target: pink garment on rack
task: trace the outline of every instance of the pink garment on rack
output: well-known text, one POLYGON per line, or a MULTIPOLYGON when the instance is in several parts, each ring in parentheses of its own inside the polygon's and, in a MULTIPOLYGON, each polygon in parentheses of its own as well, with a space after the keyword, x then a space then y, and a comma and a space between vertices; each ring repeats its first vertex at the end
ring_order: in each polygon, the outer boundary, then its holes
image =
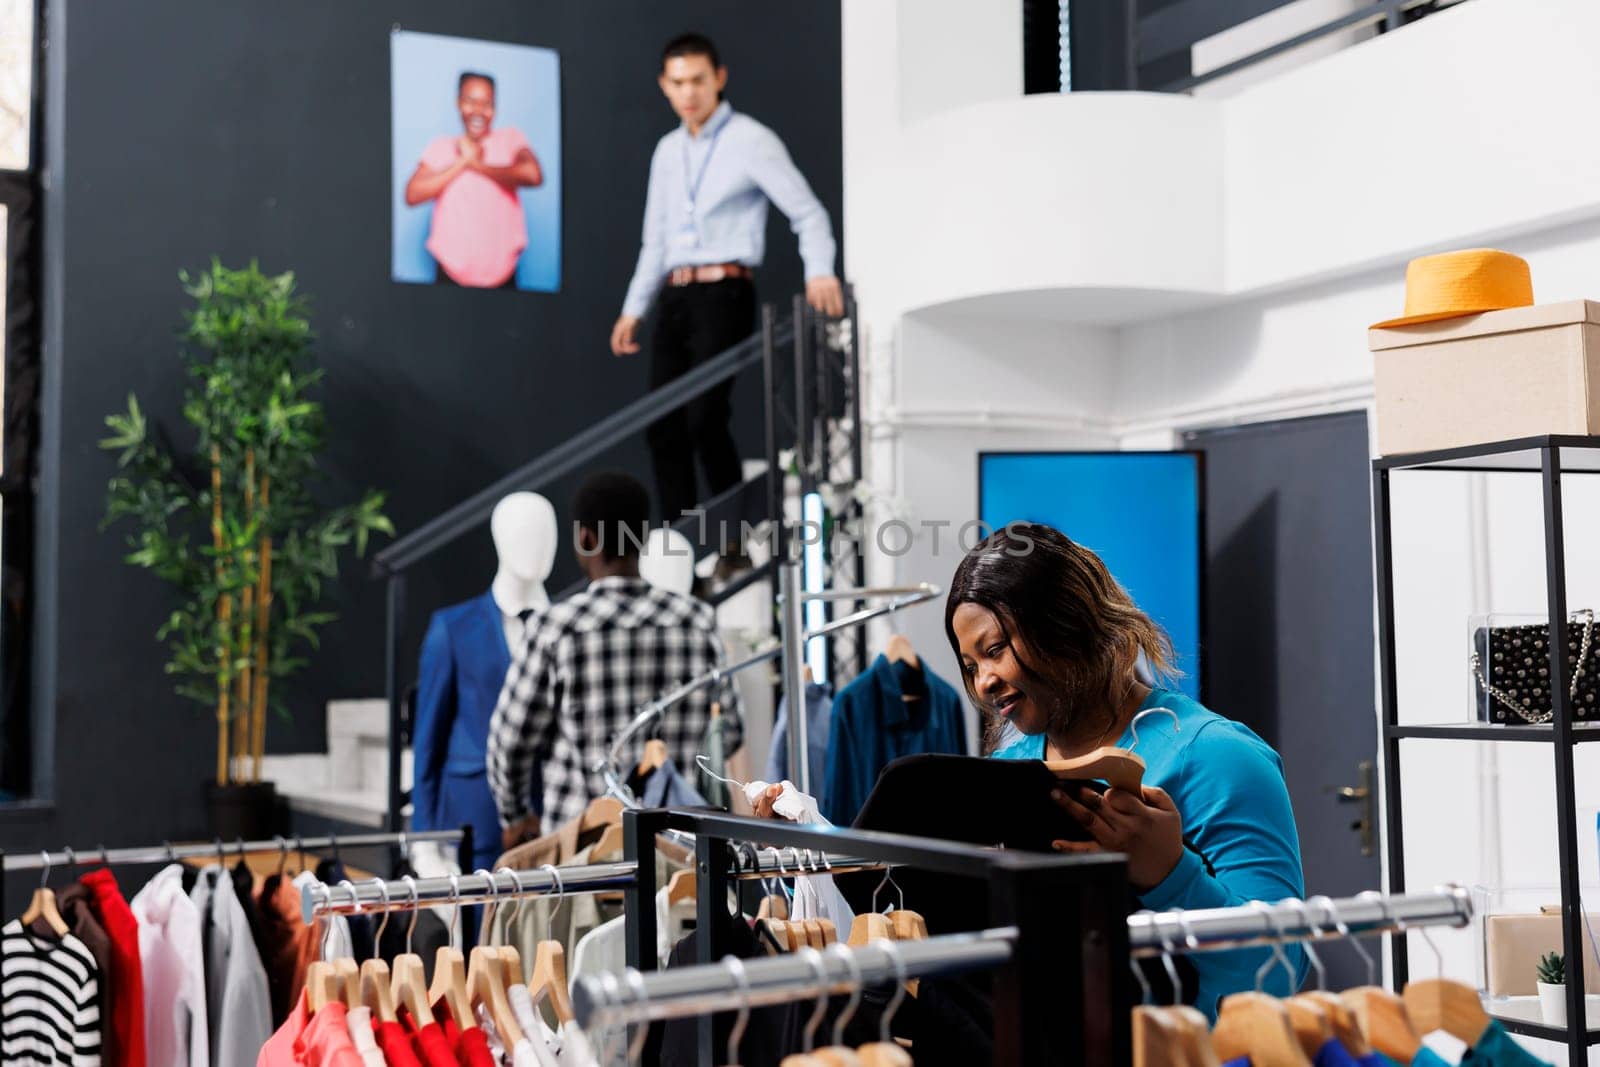
POLYGON ((316 1012, 295 1043, 296 1063, 308 1067, 365 1067, 364 1062, 351 1037, 348 1022, 348 1008, 341 1001, 330 1001, 316 1012))

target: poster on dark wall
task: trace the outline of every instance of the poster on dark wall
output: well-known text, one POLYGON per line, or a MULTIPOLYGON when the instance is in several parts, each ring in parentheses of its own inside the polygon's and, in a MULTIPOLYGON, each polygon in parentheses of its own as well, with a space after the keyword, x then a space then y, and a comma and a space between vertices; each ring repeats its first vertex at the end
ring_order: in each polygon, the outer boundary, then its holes
POLYGON ((553 292, 560 289, 561 237, 559 57, 552 49, 397 30, 391 34, 392 182, 392 278, 397 282, 455 287, 553 292))

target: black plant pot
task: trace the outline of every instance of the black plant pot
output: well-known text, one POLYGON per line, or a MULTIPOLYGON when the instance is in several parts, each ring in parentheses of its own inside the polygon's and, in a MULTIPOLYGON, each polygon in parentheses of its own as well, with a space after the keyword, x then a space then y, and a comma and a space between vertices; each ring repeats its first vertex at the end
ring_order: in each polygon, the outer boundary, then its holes
POLYGON ((209 779, 205 784, 209 834, 228 843, 238 840, 261 840, 270 838, 276 831, 278 805, 274 782, 218 785, 209 779))

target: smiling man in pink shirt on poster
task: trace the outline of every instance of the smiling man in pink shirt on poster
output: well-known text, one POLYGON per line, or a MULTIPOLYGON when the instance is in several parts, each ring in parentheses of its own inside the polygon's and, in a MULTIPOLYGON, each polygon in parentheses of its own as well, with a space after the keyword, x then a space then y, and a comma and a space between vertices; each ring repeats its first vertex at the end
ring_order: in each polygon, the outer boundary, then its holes
POLYGON ((517 191, 524 186, 539 186, 543 180, 542 170, 524 135, 513 127, 494 127, 496 82, 488 73, 462 72, 458 85, 458 104, 465 134, 441 136, 428 145, 416 170, 405 187, 405 201, 409 207, 436 200, 426 247, 438 263, 437 283, 484 288, 513 288, 518 259, 528 243, 527 226, 517 191))

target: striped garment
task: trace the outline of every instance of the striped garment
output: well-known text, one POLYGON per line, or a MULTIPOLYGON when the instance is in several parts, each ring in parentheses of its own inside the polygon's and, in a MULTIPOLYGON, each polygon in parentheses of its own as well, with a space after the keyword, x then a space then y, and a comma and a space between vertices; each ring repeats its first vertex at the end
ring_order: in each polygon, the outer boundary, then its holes
POLYGON ((69 1065, 73 1067, 99 1067, 101 1045, 97 966, 85 944, 69 933, 57 941, 45 940, 25 931, 19 920, 11 920, 0 931, 0 1061, 8 1067, 19 1065, 69 1065))

